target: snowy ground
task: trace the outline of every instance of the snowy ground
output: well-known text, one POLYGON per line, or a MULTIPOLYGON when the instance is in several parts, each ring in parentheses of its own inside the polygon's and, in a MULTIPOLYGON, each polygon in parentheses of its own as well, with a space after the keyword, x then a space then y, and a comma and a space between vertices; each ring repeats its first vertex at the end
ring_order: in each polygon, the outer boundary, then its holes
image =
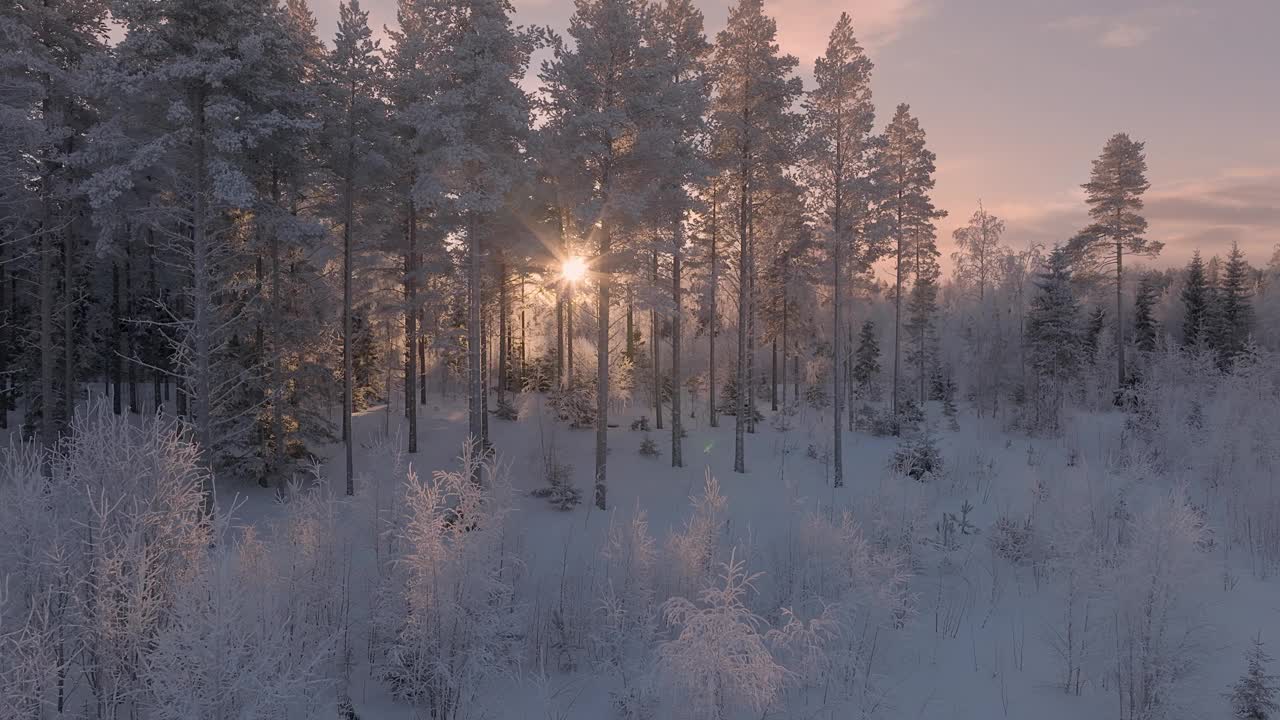
MULTIPOLYGON (((1077 418, 1062 439, 1042 440, 1004 433, 992 421, 962 416, 960 432, 941 432, 940 444, 949 467, 946 479, 926 485, 908 481, 885 470, 897 440, 845 432, 846 487, 831 488, 825 454, 829 429, 811 409, 799 413, 789 431, 778 431, 767 416, 747 442, 747 474, 732 473, 733 418, 722 418, 720 428, 709 428, 701 418, 688 420, 684 468, 669 467, 669 430, 649 432, 663 452, 657 459, 637 454, 644 432, 627 430, 640 408, 624 414, 610 433, 609 513, 598 511, 589 504, 594 433, 537 419, 536 400, 525 397, 518 423, 490 418, 491 436, 519 494, 514 522, 527 572, 518 597, 532 614, 542 614, 567 596, 589 608, 588 569, 598 562, 612 513, 628 517, 637 507, 648 512, 651 531, 660 544, 683 523, 708 471, 718 478, 730 504, 725 546, 742 546, 749 571, 764 572, 750 605, 772 622, 779 608, 769 606, 769 575, 781 569, 779 551, 805 513, 849 509, 917 517, 916 575, 910 583, 917 611, 902 629, 886 628, 871 670, 885 699, 873 709, 881 717, 951 719, 1116 717, 1115 693, 1091 681, 1079 696, 1062 692, 1060 662, 1049 641, 1061 606, 1054 583, 1038 581, 1030 567, 1010 565, 990 551, 985 534, 998 516, 1027 516, 1037 489, 1057 482, 1071 455, 1093 462, 1114 452, 1121 416, 1077 418), (542 447, 554 439, 586 501, 570 512, 559 512, 527 492, 541 485, 542 447), (971 503, 972 534, 959 534, 951 550, 938 547, 937 526, 944 512, 960 515, 963 502, 971 503)), ((1228 592, 1217 578, 1204 582, 1196 598, 1196 668, 1178 693, 1188 717, 1226 717, 1223 693, 1243 670, 1242 652, 1256 632, 1280 640, 1280 589, 1215 555, 1210 565, 1236 583, 1228 592)), ((454 466, 467 426, 464 406, 433 397, 421 419, 418 455, 397 457, 384 433, 400 434, 400 423, 378 408, 355 418, 359 492, 391 496, 407 465, 421 473, 454 466)), ((585 661, 570 673, 520 657, 517 671, 487 692, 483 718, 610 718, 609 683, 596 676, 585 661)), ((358 653, 351 694, 361 718, 413 718, 413 709, 393 701, 358 653)), ((235 522, 267 528, 280 509, 267 489, 222 484, 219 501, 229 509, 233 489, 239 494, 235 522)), ((850 718, 849 710, 824 707, 820 692, 790 692, 769 718, 850 718)), ((373 584, 372 556, 357 550, 357 574, 352 583, 357 632, 368 605, 359 595, 373 584)), ((340 447, 334 446, 326 473, 341 473, 340 447)), ((678 710, 668 697, 656 717, 678 717, 678 710)))

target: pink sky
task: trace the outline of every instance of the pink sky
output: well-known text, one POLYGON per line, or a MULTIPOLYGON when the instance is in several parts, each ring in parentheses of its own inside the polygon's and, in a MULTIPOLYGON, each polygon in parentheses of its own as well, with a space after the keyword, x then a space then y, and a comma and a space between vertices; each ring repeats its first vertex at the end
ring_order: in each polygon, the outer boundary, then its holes
MULTIPOLYGON (((898 102, 909 102, 925 128, 939 160, 935 201, 951 215, 939 223, 939 242, 945 258, 952 251, 951 232, 970 216, 979 199, 1008 223, 1006 242, 1014 247, 1063 241, 1087 222, 1080 185, 1087 180, 1091 162, 1110 135, 1121 130, 1147 143, 1150 182, 1147 211, 1151 237, 1167 244, 1156 265, 1183 264, 1197 247, 1206 255, 1224 254, 1235 239, 1255 265, 1265 264, 1280 240, 1280 50, 1273 35, 1280 26, 1280 0, 1151 1, 1131 0, 863 0, 842 3, 819 0, 766 0, 766 11, 776 16, 782 48, 800 58, 805 81, 840 11, 850 12, 856 31, 876 65, 873 84, 882 124, 898 102)), ((572 0, 515 0, 518 22, 564 28, 572 11, 572 0)), ((395 0, 363 0, 375 27, 394 22, 395 0)), ((311 0, 324 36, 332 35, 338 0, 311 0)), ((723 26, 729 2, 699 0, 711 34, 723 26)))

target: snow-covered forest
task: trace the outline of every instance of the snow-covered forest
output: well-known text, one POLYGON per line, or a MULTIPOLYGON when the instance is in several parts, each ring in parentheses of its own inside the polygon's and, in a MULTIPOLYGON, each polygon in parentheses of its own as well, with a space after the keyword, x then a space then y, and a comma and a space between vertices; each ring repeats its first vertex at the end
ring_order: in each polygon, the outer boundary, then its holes
POLYGON ((575 0, 565 31, 523 24, 508 0, 400 0, 394 25, 374 28, 358 0, 341 1, 336 34, 322 37, 307 0, 13 0, 0 9, 0 626, 0 720, 333 718, 536 719, 783 718, 1280 718, 1280 359, 1280 254, 1248 258, 1236 243, 1203 246, 1185 267, 1161 260, 1164 242, 1144 218, 1148 150, 1139 126, 1103 139, 1073 177, 1089 222, 1051 247, 1024 241, 979 202, 940 250, 930 118, 872 97, 873 59, 857 38, 857 15, 840 14, 812 68, 780 49, 773 5, 737 0, 722 31, 709 32, 694 0, 575 0))

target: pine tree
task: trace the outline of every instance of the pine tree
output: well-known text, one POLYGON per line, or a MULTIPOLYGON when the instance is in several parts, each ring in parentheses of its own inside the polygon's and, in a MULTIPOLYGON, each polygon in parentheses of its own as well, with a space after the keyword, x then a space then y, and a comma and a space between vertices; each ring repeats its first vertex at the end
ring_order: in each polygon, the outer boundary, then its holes
POLYGON ((1126 382, 1124 348, 1123 295, 1123 264, 1125 253, 1153 258, 1160 253, 1164 243, 1146 238, 1147 221, 1139 213, 1143 207, 1142 196, 1150 186, 1146 178, 1147 167, 1143 142, 1132 141, 1127 134, 1119 133, 1108 140, 1101 155, 1093 163, 1090 181, 1083 186, 1093 223, 1072 241, 1072 252, 1080 257, 1089 257, 1102 267, 1114 267, 1116 307, 1115 321, 1117 364, 1117 383, 1121 388, 1126 382))
POLYGON ((845 394, 842 384, 849 351, 842 314, 846 303, 847 276, 872 263, 883 254, 883 245, 869 236, 871 196, 870 167, 873 144, 874 108, 871 98, 870 76, 873 66, 854 36, 850 15, 843 12, 831 33, 825 55, 815 60, 815 87, 806 102, 808 136, 806 166, 809 184, 822 218, 832 278, 833 398, 833 486, 843 485, 841 423, 845 394))
POLYGON ((1072 276, 1069 253, 1063 247, 1056 247, 1050 254, 1043 270, 1036 279, 1037 292, 1032 300, 1027 323, 1027 341, 1030 352, 1030 363, 1039 380, 1043 399, 1046 392, 1050 395, 1054 417, 1062 402, 1064 386, 1079 374, 1083 352, 1079 323, 1078 305, 1071 287, 1072 276))
POLYGON ((1200 252, 1196 250, 1186 270, 1186 275, 1181 295, 1184 308, 1182 347, 1193 347, 1202 342, 1208 342, 1207 325, 1211 291, 1208 284, 1205 267, 1200 252))
POLYGON ((938 280, 940 271, 937 261, 938 250, 930 232, 927 236, 915 238, 912 243, 914 256, 912 260, 915 276, 908 303, 909 318, 905 328, 913 338, 913 346, 908 353, 908 362, 915 365, 918 389, 918 399, 922 407, 928 398, 926 385, 929 374, 928 365, 934 354, 934 316, 937 310, 938 280))
POLYGON ((682 370, 683 284, 682 274, 687 236, 686 228, 694 202, 689 189, 703 183, 711 169, 705 157, 704 140, 710 81, 707 64, 711 51, 703 27, 703 16, 691 0, 666 0, 655 9, 649 45, 655 55, 654 62, 665 80, 659 87, 659 111, 647 131, 660 158, 657 163, 660 179, 660 188, 656 203, 661 213, 671 257, 671 463, 674 468, 683 466, 682 370))
POLYGON ((1280 678, 1267 673, 1267 666, 1272 659, 1263 648, 1263 644, 1260 635, 1253 640, 1252 645, 1245 653, 1247 668, 1245 673, 1234 685, 1232 691, 1226 695, 1232 707, 1233 717, 1243 720, 1271 720, 1280 715, 1280 686, 1277 682, 1280 678))
POLYGON ((715 155, 730 184, 739 249, 738 268, 738 301, 737 383, 742 407, 735 415, 735 472, 745 472, 745 432, 755 416, 754 393, 744 390, 753 386, 752 378, 755 266, 753 239, 757 211, 781 177, 782 170, 792 159, 802 119, 789 109, 804 90, 801 81, 792 74, 799 61, 794 56, 781 54, 776 38, 776 20, 763 14, 763 0, 742 0, 730 10, 726 28, 718 34, 713 65, 717 89, 711 106, 717 135, 712 139, 715 155))
POLYGON ((390 149, 384 106, 378 94, 385 81, 381 64, 379 42, 373 39, 367 11, 362 10, 358 0, 340 3, 338 27, 324 77, 326 100, 322 154, 336 180, 336 198, 330 214, 342 228, 343 439, 345 447, 346 494, 354 495, 352 417, 355 406, 355 346, 356 341, 354 284, 356 255, 361 245, 356 236, 359 230, 369 231, 376 226, 381 197, 389 180, 389 164, 384 154, 390 149))
POLYGON ((1083 360, 1091 364, 1097 363, 1101 336, 1106 322, 1106 309, 1102 307, 1094 307, 1089 311, 1084 324, 1082 339, 1083 360))
MULTIPOLYGON (((0 74, 0 166, 0 244, 10 248, 6 269, 17 270, 15 261, 29 256, 35 260, 32 270, 35 295, 26 342, 39 353, 29 364, 35 383, 26 393, 30 417, 37 424, 39 441, 48 449, 69 429, 75 397, 76 347, 74 321, 80 306, 76 276, 81 236, 84 232, 81 158, 86 132, 98 108, 83 78, 105 49, 107 4, 104 0, 46 2, 9 2, 0 11, 0 74), (63 295, 55 296, 60 284, 63 295)), ((9 288, 11 306, 17 304, 16 285, 9 288)))
POLYGON ((875 173, 881 196, 880 210, 889 235, 895 243, 894 253, 895 257, 894 304, 895 312, 892 393, 892 412, 897 416, 900 388, 902 305, 906 283, 913 268, 913 242, 933 237, 933 220, 945 216, 945 212, 936 209, 928 195, 936 183, 934 178, 936 155, 926 148, 924 131, 906 104, 901 104, 884 133, 876 163, 875 173))
POLYGON ((1248 342, 1252 332, 1254 319, 1251 298, 1250 277, 1251 271, 1237 244, 1233 242, 1228 258, 1215 294, 1217 307, 1209 330, 1211 344, 1218 353, 1220 367, 1228 367, 1243 350, 1248 342))
POLYGON ((645 172, 653 158, 645 154, 655 149, 633 141, 641 129, 639 111, 652 101, 658 79, 642 50, 646 18, 644 4, 638 0, 577 0, 568 31, 574 42, 572 50, 557 42, 553 60, 544 63, 540 76, 544 84, 540 106, 556 136, 556 148, 567 176, 563 180, 576 226, 589 228, 596 243, 590 274, 597 287, 596 326, 597 330, 595 502, 602 509, 606 508, 610 314, 612 278, 627 225, 649 200, 645 172))
POLYGON ((881 369, 880 362, 880 352, 875 324, 872 320, 867 320, 863 323, 859 336, 859 342, 855 355, 855 362, 853 372, 853 377, 859 396, 865 399, 877 400, 878 392, 878 380, 881 369))
POLYGON ((1134 335, 1134 345, 1140 352, 1147 353, 1153 352, 1157 346, 1158 334, 1158 326, 1153 316, 1153 310, 1159 299, 1160 291, 1156 284, 1155 278, 1151 274, 1147 274, 1141 279, 1135 300, 1134 335))
POLYGON ((294 120, 276 110, 280 86, 277 70, 296 49, 288 40, 284 10, 268 0, 165 0, 149 3, 119 3, 114 16, 129 28, 126 36, 114 49, 117 60, 103 81, 120 113, 96 132, 99 139, 97 171, 86 184, 86 192, 103 222, 111 222, 113 209, 123 205, 137 208, 131 220, 149 225, 183 282, 167 308, 171 321, 165 332, 174 341, 175 367, 180 379, 179 406, 185 405, 195 439, 210 466, 241 462, 247 455, 253 416, 245 410, 252 401, 258 370, 246 370, 245 338, 253 334, 243 323, 247 316, 243 294, 226 292, 232 279, 247 273, 246 224, 260 197, 255 183, 255 152, 277 135, 298 130, 294 120), (146 203, 119 202, 146 192, 146 203))

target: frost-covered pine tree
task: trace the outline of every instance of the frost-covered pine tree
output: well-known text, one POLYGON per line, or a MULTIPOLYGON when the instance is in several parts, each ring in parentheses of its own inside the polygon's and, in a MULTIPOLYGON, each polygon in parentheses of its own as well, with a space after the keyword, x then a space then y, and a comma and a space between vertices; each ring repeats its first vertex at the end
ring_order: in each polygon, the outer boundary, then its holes
POLYGON ((873 65, 854 36, 852 22, 847 13, 842 13, 831 33, 825 54, 814 62, 815 87, 806 100, 806 156, 804 165, 812 202, 821 220, 832 280, 833 400, 833 485, 839 487, 843 484, 842 417, 846 393, 843 384, 850 351, 844 317, 847 287, 853 276, 879 258, 885 247, 870 230, 873 187, 871 183, 874 116, 870 80, 873 65))
POLYGON ((1215 293, 1216 312, 1211 315, 1208 331, 1210 343, 1218 353, 1220 366, 1226 368, 1240 355, 1248 342, 1253 329, 1254 318, 1252 305, 1251 269, 1234 241, 1215 293))
POLYGON ((353 283, 357 254, 368 241, 364 234, 379 230, 382 201, 389 179, 389 164, 386 155, 391 149, 385 110, 380 94, 385 78, 380 56, 380 43, 373 38, 368 22, 368 12, 362 9, 358 0, 340 3, 338 26, 332 51, 326 57, 326 68, 321 80, 326 101, 322 111, 322 161, 335 178, 335 196, 329 213, 342 228, 342 269, 343 407, 342 436, 345 446, 346 493, 354 494, 351 416, 354 409, 355 300, 353 283))
POLYGON ((456 15, 444 34, 435 92, 410 106, 416 135, 436 139, 420 157, 414 198, 423 207, 456 220, 466 239, 467 292, 469 315, 467 324, 469 429, 474 438, 484 438, 482 393, 485 375, 482 365, 482 258, 506 230, 500 216, 513 190, 528 176, 523 153, 528 144, 530 101, 520 85, 534 47, 535 35, 512 24, 513 7, 505 0, 468 0, 453 8, 456 15))
MULTIPOLYGON (((50 448, 70 426, 74 409, 76 369, 75 315, 81 305, 74 276, 83 236, 89 229, 83 224, 83 162, 78 156, 86 144, 85 134, 99 107, 86 77, 89 69, 96 66, 105 48, 107 1, 87 0, 80 2, 11 2, 0 11, 0 154, 0 245, 5 246, 5 271, 11 281, 20 274, 18 262, 31 257, 35 299, 27 317, 12 311, 9 321, 22 327, 38 354, 26 374, 36 380, 27 391, 27 412, 43 444, 50 448)), ((10 305, 16 305, 18 284, 10 287, 10 305)), ((15 344, 5 349, 5 365, 9 353, 18 349, 15 344)))
POLYGON ((654 11, 649 44, 657 70, 664 78, 658 89, 657 117, 648 129, 659 158, 656 164, 661 185, 656 201, 668 230, 671 261, 671 388, 671 462, 673 467, 683 467, 682 444, 683 435, 682 394, 683 267, 690 210, 696 207, 690 188, 702 184, 711 169, 705 156, 706 113, 710 84, 707 63, 711 50, 703 28, 703 13, 689 0, 665 0, 654 11))
POLYGON ((1040 400, 1050 402, 1050 418, 1045 418, 1051 425, 1056 424, 1056 415, 1062 404, 1066 385, 1079 374, 1083 355, 1078 305, 1071 286, 1071 257, 1063 247, 1054 247, 1036 281, 1037 292, 1032 301, 1027 320, 1026 339, 1029 350, 1030 365, 1035 370, 1041 391, 1040 400))
POLYGON ((1134 345, 1140 352, 1149 353, 1154 351, 1158 342, 1159 328, 1153 314, 1156 303, 1159 301, 1160 291, 1156 284, 1156 279, 1150 274, 1146 274, 1141 279, 1135 300, 1134 321, 1134 345))
POLYGON ((872 320, 865 320, 858 335, 858 346, 854 355, 853 379, 856 384, 856 392, 862 400, 879 400, 879 378, 881 370, 878 334, 875 324, 872 320))
POLYGON ((626 225, 645 204, 648 149, 633 141, 640 130, 640 112, 652 99, 657 80, 642 50, 646 19, 645 6, 636 0, 577 0, 568 32, 575 42, 572 48, 557 42, 554 57, 543 65, 540 75, 543 85, 539 106, 557 132, 559 149, 564 153, 565 170, 576 226, 590 228, 596 242, 589 272, 597 286, 595 502, 603 510, 607 501, 607 448, 611 284, 626 225))
MULTIPOLYGON (((725 173, 739 246, 738 269, 738 295, 737 388, 752 387, 754 273, 753 231, 756 214, 786 165, 791 162, 801 126, 801 116, 790 109, 804 90, 800 79, 792 75, 799 61, 792 55, 783 55, 778 47, 776 21, 763 13, 763 0, 742 0, 730 10, 726 28, 718 34, 713 64, 716 92, 711 104, 715 134, 712 140, 714 157, 725 173)), ((735 420, 734 472, 745 472, 745 433, 755 414, 754 392, 740 392, 735 420)))
POLYGON ((1182 334, 1182 343, 1184 347, 1193 347, 1202 342, 1208 342, 1207 324, 1209 316, 1209 305, 1212 300, 1204 263, 1199 250, 1196 250, 1185 271, 1184 285, 1180 297, 1184 307, 1182 334))
POLYGON ((1251 647, 1245 653, 1247 667, 1245 673, 1235 684, 1227 696, 1232 707, 1233 717, 1243 720, 1269 720, 1280 716, 1280 678, 1267 672, 1268 666, 1272 659, 1266 652, 1260 635, 1252 641, 1251 647))
POLYGON ((935 154, 926 147, 925 133, 907 104, 900 104, 883 134, 875 164, 875 175, 880 195, 879 209, 889 235, 894 243, 895 270, 894 293, 894 339, 892 387, 892 411, 897 417, 899 404, 901 363, 901 340, 903 295, 909 276, 913 269, 913 243, 926 236, 932 237, 933 220, 946 214, 934 207, 929 195, 935 184, 935 154))
POLYGON ((127 35, 115 48, 116 60, 100 79, 120 111, 94 133, 100 144, 97 170, 85 186, 92 205, 101 212, 134 189, 155 192, 131 219, 152 228, 185 281, 167 309, 173 320, 168 327, 183 392, 190 398, 188 417, 195 438, 208 463, 219 463, 245 455, 252 414, 245 411, 245 398, 258 372, 244 370, 243 296, 225 292, 232 277, 245 271, 246 254, 236 247, 244 239, 241 218, 257 204, 254 153, 275 134, 295 128, 294 121, 276 110, 277 69, 292 48, 284 31, 283 9, 268 0, 123 0, 113 5, 113 16, 127 27, 127 35))
POLYGON ((1123 314, 1123 270, 1125 254, 1152 257, 1158 255, 1163 246, 1163 242, 1146 238, 1147 222, 1140 212, 1143 208, 1142 196, 1150 186, 1146 176, 1145 143, 1132 140, 1126 133, 1118 133, 1109 139, 1100 155, 1093 163, 1090 182, 1083 184, 1092 223, 1072 240, 1072 253, 1082 258, 1089 258, 1100 268, 1113 268, 1115 280, 1115 349, 1117 356, 1117 387, 1125 386, 1125 326, 1123 314))

